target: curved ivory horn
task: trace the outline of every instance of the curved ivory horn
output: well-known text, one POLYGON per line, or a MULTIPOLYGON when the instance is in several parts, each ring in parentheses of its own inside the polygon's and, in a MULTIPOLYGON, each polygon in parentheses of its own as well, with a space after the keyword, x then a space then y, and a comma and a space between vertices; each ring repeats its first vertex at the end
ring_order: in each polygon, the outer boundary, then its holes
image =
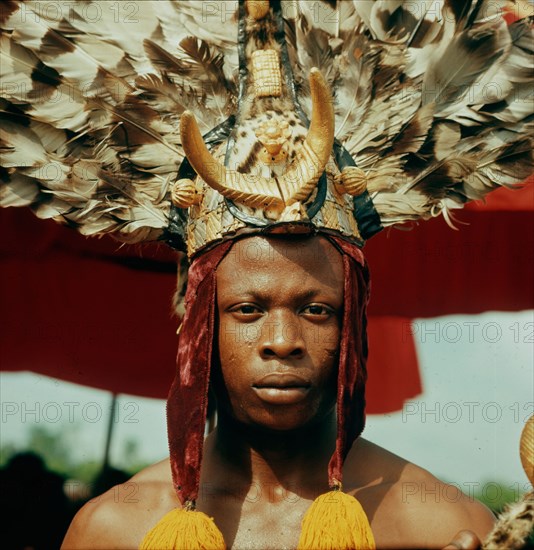
POLYGON ((193 114, 187 111, 182 114, 180 126, 182 146, 189 161, 199 176, 211 187, 226 197, 249 206, 259 208, 279 208, 308 198, 325 168, 332 150, 334 138, 334 113, 330 91, 318 68, 313 68, 310 73, 310 83, 312 103, 312 116, 309 130, 302 147, 284 175, 276 179, 243 174, 227 168, 210 153, 206 147, 193 114), (279 188, 283 196, 279 195, 279 188))
POLYGON ((227 198, 256 208, 283 207, 284 203, 277 191, 276 182, 270 179, 252 175, 245 175, 227 168, 208 151, 198 127, 195 117, 191 112, 187 111, 182 114, 180 122, 180 129, 182 145, 187 158, 199 176, 211 187, 227 198))
POLYGON ((280 187, 286 198, 286 204, 304 200, 310 195, 323 172, 331 154, 335 135, 335 118, 331 93, 319 69, 312 68, 309 75, 312 104, 311 122, 305 142, 291 165, 283 176, 278 179, 280 187))

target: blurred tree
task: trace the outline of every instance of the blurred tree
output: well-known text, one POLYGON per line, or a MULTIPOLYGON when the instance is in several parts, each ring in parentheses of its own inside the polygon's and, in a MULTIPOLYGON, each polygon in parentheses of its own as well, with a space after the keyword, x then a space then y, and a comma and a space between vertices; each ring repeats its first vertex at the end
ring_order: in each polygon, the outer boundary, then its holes
POLYGON ((3 468, 14 454, 21 450, 21 449, 11 442, 6 443, 2 442, 2 446, 0 448, 0 468, 3 468))
POLYGON ((523 486, 519 484, 509 485, 505 485, 497 482, 489 481, 482 484, 482 490, 476 492, 475 497, 491 509, 496 515, 502 512, 506 504, 519 501, 528 489, 528 482, 523 486))
POLYGON ((124 470, 133 475, 150 464, 142 460, 139 455, 139 447, 140 443, 138 439, 129 438, 123 443, 121 466, 124 470))
MULTIPOLYGON (((3 442, 0 451, 0 467, 5 466, 11 457, 17 453, 23 451, 30 450, 42 457, 48 468, 68 478, 82 481, 89 484, 93 483, 102 468, 102 463, 98 460, 77 460, 73 458, 72 448, 76 445, 78 428, 74 425, 62 426, 60 430, 42 425, 35 425, 30 428, 28 441, 27 445, 22 446, 9 442, 3 442)), ((149 464, 140 458, 139 441, 132 438, 127 438, 123 445, 120 464, 115 465, 121 468, 131 476, 145 467, 149 464)))
POLYGON ((47 465, 49 469, 66 475, 73 467, 70 450, 73 444, 72 435, 70 427, 64 428, 60 431, 51 429, 43 425, 35 425, 30 428, 29 437, 28 448, 42 457, 47 465))

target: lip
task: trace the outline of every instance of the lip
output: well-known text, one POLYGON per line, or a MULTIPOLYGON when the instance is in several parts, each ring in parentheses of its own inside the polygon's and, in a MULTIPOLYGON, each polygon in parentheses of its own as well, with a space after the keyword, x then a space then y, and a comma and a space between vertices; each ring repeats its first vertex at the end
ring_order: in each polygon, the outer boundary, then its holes
POLYGON ((296 388, 300 387, 307 388, 311 387, 311 382, 307 379, 292 373, 271 373, 263 377, 253 384, 253 387, 258 388, 296 388))
POLYGON ((288 405, 298 403, 306 398, 311 386, 311 381, 294 374, 280 373, 272 373, 265 376, 251 386, 260 399, 266 403, 277 405, 288 405))

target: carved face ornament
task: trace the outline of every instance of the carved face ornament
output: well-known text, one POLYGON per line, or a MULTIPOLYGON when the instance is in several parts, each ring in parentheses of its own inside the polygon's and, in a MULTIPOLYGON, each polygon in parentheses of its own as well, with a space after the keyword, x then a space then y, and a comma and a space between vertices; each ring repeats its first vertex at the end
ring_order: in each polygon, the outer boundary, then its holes
MULTIPOLYGON (((232 200, 254 208, 275 209, 281 213, 285 208, 309 197, 319 178, 324 171, 332 150, 334 139, 334 114, 330 92, 319 70, 314 68, 310 75, 310 84, 312 103, 312 113, 310 125, 307 135, 295 157, 287 166, 282 175, 268 178, 239 172, 228 168, 207 149, 193 114, 186 111, 181 118, 181 138, 186 157, 202 180, 225 197, 232 200)), ((291 133, 287 122, 282 120, 262 124, 256 129, 258 142, 263 145, 271 157, 278 155, 291 133)))

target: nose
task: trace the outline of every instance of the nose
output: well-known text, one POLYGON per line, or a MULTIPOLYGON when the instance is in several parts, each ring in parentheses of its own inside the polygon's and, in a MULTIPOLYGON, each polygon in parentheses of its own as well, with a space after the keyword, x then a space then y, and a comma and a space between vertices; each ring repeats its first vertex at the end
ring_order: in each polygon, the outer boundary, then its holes
POLYGON ((273 315, 270 315, 262 327, 261 340, 259 344, 261 357, 266 359, 276 357, 281 359, 288 358, 300 358, 304 356, 305 350, 305 343, 299 321, 298 316, 289 311, 280 311, 273 315))

